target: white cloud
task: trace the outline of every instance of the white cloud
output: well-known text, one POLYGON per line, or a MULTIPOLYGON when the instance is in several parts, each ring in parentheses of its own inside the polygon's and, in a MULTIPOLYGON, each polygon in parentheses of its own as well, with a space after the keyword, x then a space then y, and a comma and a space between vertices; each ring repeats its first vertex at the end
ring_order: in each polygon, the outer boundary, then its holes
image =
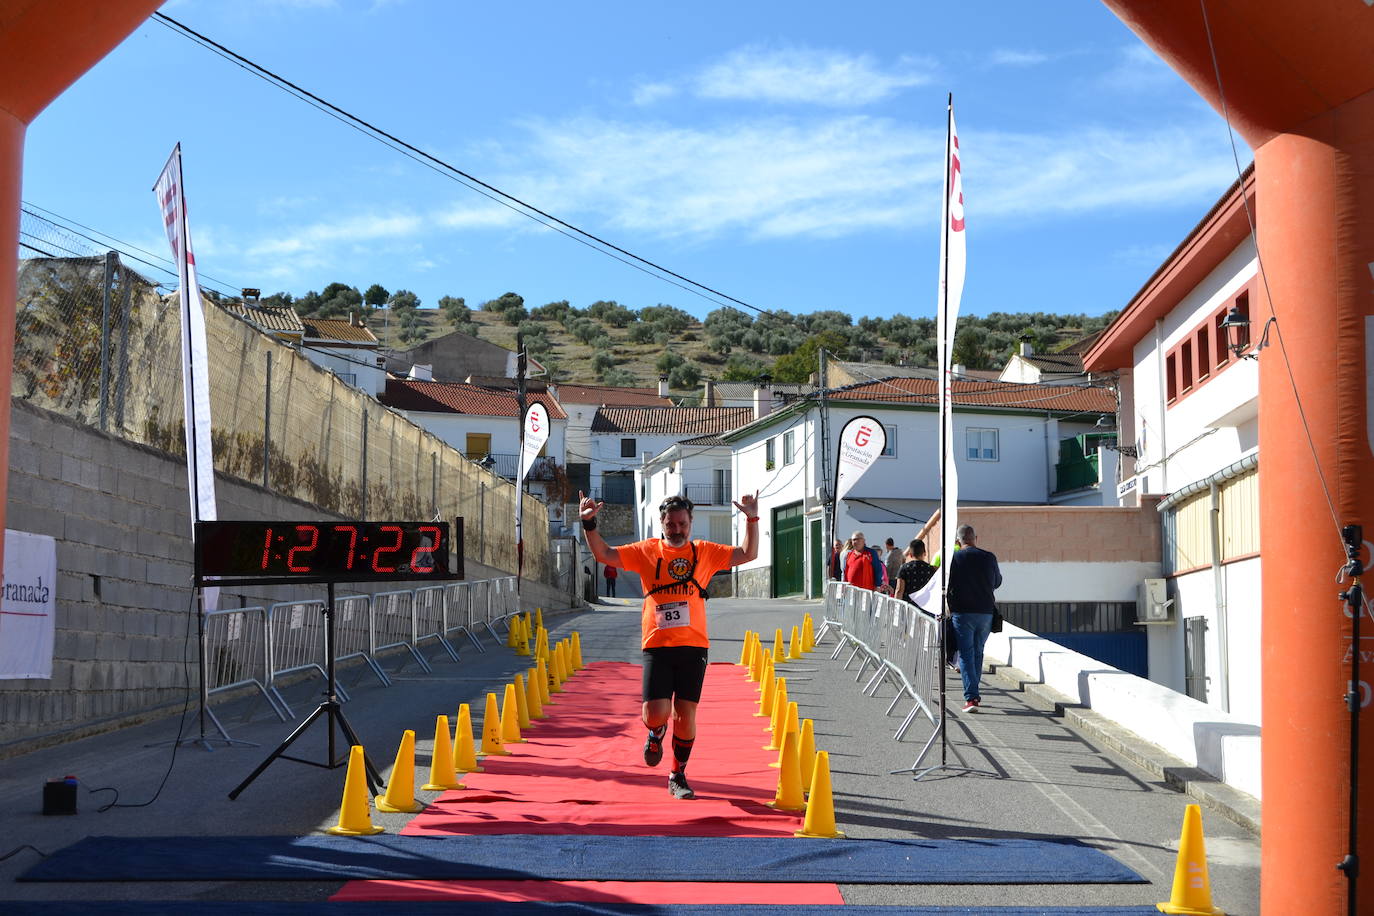
POLYGON ((1169 86, 1179 86, 1183 81, 1167 64, 1145 45, 1135 44, 1121 49, 1114 64, 1100 79, 1101 85, 1112 90, 1129 93, 1145 93, 1169 86))
POLYGON ((1113 251, 1110 256, 1113 262, 1128 265, 1159 265, 1170 255, 1173 249, 1169 245, 1163 244, 1138 244, 1124 247, 1113 251))
POLYGON ((456 204, 433 214, 430 218, 434 225, 448 229, 469 229, 492 228, 515 224, 523 218, 510 208, 494 202, 471 204, 465 202, 456 204))
POLYGON ((708 67, 692 80, 695 91, 705 98, 762 101, 781 103, 806 103, 837 107, 862 106, 887 98, 901 90, 930 82, 933 65, 924 59, 905 58, 896 67, 884 70, 871 56, 804 48, 770 49, 758 46, 748 46, 733 52, 721 61, 708 67))
POLYGON ((664 82, 656 82, 637 85, 633 92, 632 99, 634 104, 644 106, 651 105, 666 98, 670 98, 678 93, 678 89, 670 83, 664 82))
POLYGON ((312 224, 273 238, 268 238, 249 247, 246 252, 250 257, 295 256, 308 256, 334 246, 368 240, 374 240, 414 235, 422 226, 420 218, 409 214, 369 215, 312 224))
POLYGON ((994 51, 989 59, 989 63, 994 66, 1009 66, 1016 67, 1037 65, 1050 60, 1049 56, 1041 52, 1003 49, 994 51))

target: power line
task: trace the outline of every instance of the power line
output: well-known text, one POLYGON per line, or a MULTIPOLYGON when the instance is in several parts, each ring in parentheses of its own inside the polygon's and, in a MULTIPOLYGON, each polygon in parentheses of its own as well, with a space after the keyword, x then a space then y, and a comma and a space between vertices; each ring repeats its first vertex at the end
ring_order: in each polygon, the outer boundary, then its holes
POLYGON ((311 92, 161 12, 154 12, 153 17, 177 33, 227 59, 256 76, 300 99, 356 130, 449 178, 477 193, 596 251, 718 305, 724 305, 723 299, 762 314, 771 314, 766 310, 687 277, 578 227, 490 184, 311 92))

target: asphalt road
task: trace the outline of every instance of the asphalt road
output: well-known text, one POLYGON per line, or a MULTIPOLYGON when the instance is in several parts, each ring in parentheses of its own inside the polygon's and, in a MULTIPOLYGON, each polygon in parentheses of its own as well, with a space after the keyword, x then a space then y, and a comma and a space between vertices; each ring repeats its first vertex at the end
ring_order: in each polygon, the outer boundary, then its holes
MULTIPOLYGON (((891 738, 908 704, 886 717, 890 689, 867 698, 841 660, 830 661, 828 647, 792 664, 788 674, 789 697, 815 722, 817 747, 829 751, 838 827, 851 837, 958 838, 1077 838, 1111 854, 1151 882, 1143 885, 844 885, 844 899, 857 904, 998 906, 1149 905, 1169 899, 1183 814, 1190 799, 1072 729, 1046 705, 1007 679, 987 677, 979 715, 950 714, 948 762, 962 758, 980 774, 941 769, 919 780, 889 772, 912 766, 932 728, 919 720, 900 743, 891 738)), ((175 737, 179 719, 174 716, 0 761, 0 855, 27 844, 47 854, 88 835, 305 835, 336 823, 342 772, 278 759, 233 802, 226 797, 295 726, 272 717, 264 701, 248 697, 217 708, 228 733, 258 747, 183 747, 151 746, 175 737), (79 813, 71 818, 40 815, 43 781, 70 774, 81 780, 79 813), (116 796, 102 787, 117 788, 120 807, 96 811, 116 796)), ((342 708, 378 767, 388 770, 400 730, 416 729, 418 758, 427 759, 434 719, 467 701, 478 711, 487 692, 500 690, 527 662, 487 639, 485 654, 463 645, 460 664, 433 651, 433 674, 412 665, 393 670, 394 686, 384 689, 366 669, 351 666, 340 676, 353 698, 342 708)), ((324 899, 340 884, 295 882, 48 884, 15 883, 15 877, 37 861, 37 853, 24 848, 0 863, 0 899, 161 900, 324 899)), ((1259 839, 1224 818, 1203 814, 1213 903, 1232 916, 1259 913, 1259 839)), ((622 597, 576 613, 545 613, 553 640, 579 630, 584 660, 639 661, 638 601, 622 597)), ((808 611, 819 616, 819 602, 720 598, 710 601, 714 661, 736 661, 745 631, 789 630, 808 611)), ((324 722, 320 719, 291 749, 297 756, 324 760, 324 722)), ((300 715, 320 698, 317 678, 294 686, 288 695, 300 715)), ((410 815, 373 814, 374 821, 395 833, 410 815)), ((200 734, 194 714, 185 719, 185 734, 200 734)), ((951 705, 959 696, 957 675, 950 674, 951 705)), ((702 722, 698 741, 710 741, 710 722, 702 722)))

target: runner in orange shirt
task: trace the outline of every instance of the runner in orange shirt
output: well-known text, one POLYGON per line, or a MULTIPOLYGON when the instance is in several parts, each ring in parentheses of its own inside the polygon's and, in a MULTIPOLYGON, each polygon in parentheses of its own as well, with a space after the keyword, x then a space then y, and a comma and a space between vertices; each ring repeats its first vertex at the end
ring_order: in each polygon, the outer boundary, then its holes
POLYGON ((649 732, 644 748, 644 760, 651 768, 660 762, 670 714, 673 728, 672 741, 674 765, 668 781, 669 792, 676 798, 689 799, 695 796, 684 775, 696 736, 696 713, 707 665, 709 643, 706 612, 707 586, 715 572, 754 560, 758 554, 757 494, 745 494, 734 505, 746 518, 744 545, 736 547, 691 538, 693 503, 682 495, 666 498, 659 507, 663 538, 650 538, 619 547, 610 547, 596 530, 596 516, 603 503, 580 494, 580 517, 590 551, 599 563, 638 573, 645 592, 642 614, 642 719, 649 732))

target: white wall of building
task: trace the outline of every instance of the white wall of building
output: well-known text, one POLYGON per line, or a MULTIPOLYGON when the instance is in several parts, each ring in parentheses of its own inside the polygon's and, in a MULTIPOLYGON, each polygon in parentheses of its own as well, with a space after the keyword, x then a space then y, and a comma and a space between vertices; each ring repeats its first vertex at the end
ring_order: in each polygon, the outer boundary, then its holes
POLYGON ((350 348, 320 348, 313 345, 308 348, 301 348, 299 352, 314 363, 346 380, 352 377, 352 385, 375 397, 385 391, 386 373, 383 367, 378 365, 378 355, 373 350, 350 348))
MULTIPOLYGON (((1163 319, 1155 332, 1134 345, 1133 393, 1137 446, 1141 449, 1137 462, 1144 493, 1166 494, 1232 463, 1257 446, 1258 368, 1256 360, 1236 360, 1170 408, 1166 403, 1164 364, 1166 354, 1227 301, 1235 297, 1257 273, 1253 244, 1247 240, 1222 262, 1163 319)), ((1252 333, 1257 339, 1263 322, 1257 309, 1252 308, 1252 333)))
POLYGON ((1160 576, 1161 563, 1157 562, 999 562, 1004 584, 997 591, 998 600, 1010 602, 1085 602, 1090 601, 1135 602, 1140 579, 1160 576))
MULTIPOLYGON (((460 414, 404 410, 398 412, 456 449, 466 453, 468 433, 489 434, 491 438, 490 451, 495 454, 519 454, 520 424, 515 417, 489 417, 460 414)), ((550 456, 561 466, 565 465, 566 431, 567 421, 560 418, 551 418, 549 436, 544 453, 550 456)))

